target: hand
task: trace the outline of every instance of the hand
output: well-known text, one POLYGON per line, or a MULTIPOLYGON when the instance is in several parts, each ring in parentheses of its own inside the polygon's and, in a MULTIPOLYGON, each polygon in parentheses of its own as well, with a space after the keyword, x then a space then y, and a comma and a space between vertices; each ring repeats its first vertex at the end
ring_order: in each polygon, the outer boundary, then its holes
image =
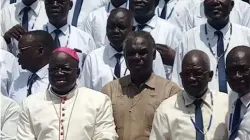
POLYGON ((156 44, 156 48, 157 50, 160 54, 162 58, 163 62, 163 64, 173 66, 174 61, 175 57, 175 50, 174 50, 170 47, 166 45, 160 44, 156 44))
POLYGON ((19 40, 24 33, 28 31, 20 25, 19 26, 18 24, 14 26, 3 35, 5 36, 3 36, 7 44, 11 43, 11 38, 15 38, 18 42, 19 40))

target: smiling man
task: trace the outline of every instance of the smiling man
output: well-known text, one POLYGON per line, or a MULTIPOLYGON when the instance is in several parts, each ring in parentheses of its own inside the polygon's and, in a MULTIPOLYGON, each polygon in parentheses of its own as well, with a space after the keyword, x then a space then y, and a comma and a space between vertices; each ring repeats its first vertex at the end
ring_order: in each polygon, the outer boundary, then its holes
POLYGON ((49 82, 51 86, 48 87, 46 91, 39 94, 32 95, 23 102, 18 127, 17 140, 57 140, 55 139, 64 140, 116 140, 118 137, 115 131, 115 126, 114 122, 111 102, 108 96, 86 88, 78 88, 76 81, 79 75, 80 70, 78 66, 79 62, 79 58, 76 51, 72 49, 64 47, 60 47, 54 51, 49 61, 49 82))

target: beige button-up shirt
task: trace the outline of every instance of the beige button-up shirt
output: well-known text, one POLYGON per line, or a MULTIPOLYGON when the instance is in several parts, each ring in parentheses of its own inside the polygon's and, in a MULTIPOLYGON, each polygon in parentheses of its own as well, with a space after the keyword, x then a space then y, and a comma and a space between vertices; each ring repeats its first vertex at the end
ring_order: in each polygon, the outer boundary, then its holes
POLYGON ((180 88, 174 83, 168 80, 162 78, 154 74, 152 74, 148 81, 142 85, 138 88, 132 83, 130 75, 124 77, 109 83, 102 89, 103 93, 108 94, 112 101, 114 117, 116 125, 117 132, 119 136, 119 140, 148 140, 152 126, 152 124, 154 113, 157 108, 164 99, 166 99, 180 91, 180 88))
MULTIPOLYGON (((153 122, 152 127, 151 135, 150 136, 150 140, 196 140, 196 130, 191 120, 191 117, 195 122, 195 106, 193 103, 196 99, 189 95, 183 91, 181 92, 162 102, 162 103, 156 111, 153 122)), ((203 102, 201 106, 203 121, 204 128, 203 132, 205 133, 205 140, 227 140, 227 129, 226 124, 228 108, 228 98, 227 94, 213 91, 208 91, 202 98, 203 102), (211 122, 211 127, 207 132, 207 129, 210 123, 210 119, 211 115, 213 116, 211 122)))

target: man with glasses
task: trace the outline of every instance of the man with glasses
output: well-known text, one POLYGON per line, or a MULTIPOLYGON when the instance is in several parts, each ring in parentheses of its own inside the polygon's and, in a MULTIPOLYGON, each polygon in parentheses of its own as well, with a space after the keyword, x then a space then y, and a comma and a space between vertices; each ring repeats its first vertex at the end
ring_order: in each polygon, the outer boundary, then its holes
POLYGON ((250 138, 250 125, 249 127, 250 121, 250 67, 250 47, 246 46, 237 46, 229 52, 229 53, 226 60, 226 73, 228 82, 232 90, 232 91, 229 95, 229 125, 228 123, 229 140, 249 140, 250 138))
POLYGON ((50 35, 50 34, 45 31, 39 30, 35 31, 33 31, 25 33, 20 40, 19 45, 19 56, 18 54, 19 60, 18 58, 19 63, 22 67, 19 77, 16 78, 12 84, 10 89, 9 96, 9 97, 13 99, 17 102, 20 103, 27 97, 32 94, 36 94, 37 92, 46 90, 47 87, 49 82, 48 81, 48 66, 49 58, 52 52, 56 47, 54 41, 50 35))
POLYGON ((210 68, 210 62, 209 58, 207 54, 199 50, 192 50, 186 54, 183 60, 182 66, 182 70, 180 74, 184 90, 162 102, 156 111, 153 122, 150 140, 227 140, 226 119, 228 108, 228 98, 227 94, 222 94, 219 92, 208 89, 208 84, 211 80, 213 76, 213 72, 210 68))
POLYGON ((93 90, 85 88, 78 88, 76 81, 80 73, 79 64, 79 58, 76 51, 72 49, 64 47, 60 47, 54 51, 49 61, 49 81, 50 85, 46 91, 35 94, 26 99, 23 103, 17 130, 18 131, 17 140, 58 140, 117 140, 118 138, 115 127, 111 102, 108 96, 93 90))

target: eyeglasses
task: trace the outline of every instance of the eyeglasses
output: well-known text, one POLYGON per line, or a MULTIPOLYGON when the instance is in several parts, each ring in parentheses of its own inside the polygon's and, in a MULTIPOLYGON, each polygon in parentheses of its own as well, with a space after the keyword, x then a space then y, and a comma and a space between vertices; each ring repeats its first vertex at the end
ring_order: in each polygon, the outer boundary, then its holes
POLYGON ((237 74, 242 76, 246 76, 250 74, 250 68, 236 68, 238 69, 234 68, 226 68, 226 72, 225 70, 227 76, 232 77, 237 75, 237 74))
POLYGON ((45 3, 46 4, 51 5, 55 3, 56 2, 59 4, 63 5, 69 3, 71 1, 67 0, 46 0, 45 3))
POLYGON ((71 74, 73 70, 78 70, 78 68, 74 68, 64 67, 55 67, 51 68, 48 68, 48 69, 50 73, 55 73, 60 71, 60 72, 68 74, 71 74))
POLYGON ((211 71, 200 72, 196 72, 188 71, 190 72, 185 71, 184 73, 184 71, 180 73, 180 76, 184 78, 191 77, 191 76, 195 78, 196 79, 200 79, 204 77, 205 75, 206 74, 211 71))

